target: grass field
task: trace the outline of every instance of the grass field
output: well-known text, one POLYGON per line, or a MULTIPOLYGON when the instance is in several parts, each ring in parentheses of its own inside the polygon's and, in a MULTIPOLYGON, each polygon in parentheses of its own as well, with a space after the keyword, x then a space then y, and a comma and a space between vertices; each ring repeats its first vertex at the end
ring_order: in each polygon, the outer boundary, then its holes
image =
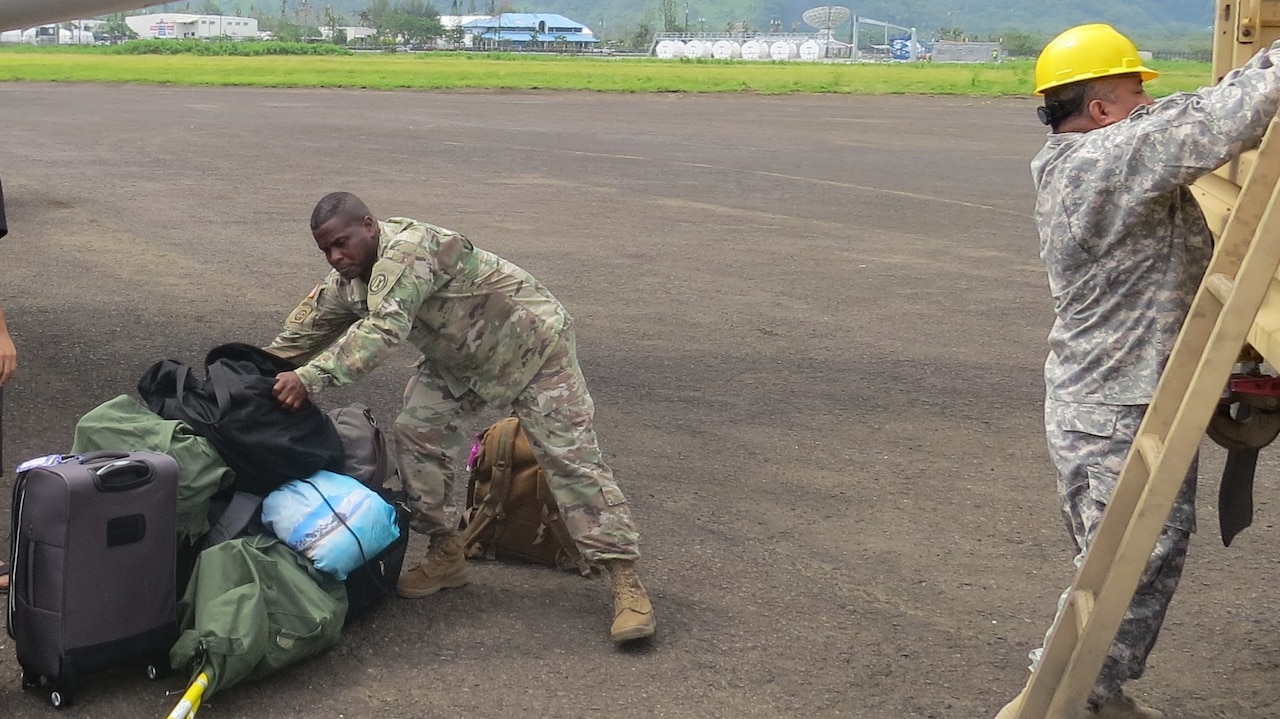
MULTIPOLYGON (((1033 66, 1030 61, 1007 62, 998 65, 769 63, 734 61, 680 61, 633 58, 601 58, 468 53, 376 54, 347 56, 274 56, 232 57, 177 55, 126 55, 79 51, 0 49, 0 81, 118 82, 216 86, 323 87, 394 89, 542 89, 623 92, 749 92, 760 93, 931 94, 991 96, 1026 95, 1031 87, 1033 66)), ((1166 74, 1148 86, 1155 96, 1205 85, 1211 71, 1206 63, 1168 62, 1155 64, 1166 74)))

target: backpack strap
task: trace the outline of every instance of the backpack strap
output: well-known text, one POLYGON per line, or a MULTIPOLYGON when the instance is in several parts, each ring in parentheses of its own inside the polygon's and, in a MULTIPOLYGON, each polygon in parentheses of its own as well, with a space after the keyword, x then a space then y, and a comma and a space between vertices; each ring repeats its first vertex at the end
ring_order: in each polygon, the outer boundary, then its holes
POLYGON ((505 504, 511 490, 511 479, 514 461, 513 457, 516 439, 520 430, 518 420, 513 417, 499 426, 496 456, 492 466, 490 493, 486 500, 486 506, 494 506, 493 515, 499 522, 495 528, 491 544, 487 551, 490 560, 496 556, 496 547, 501 544, 501 537, 506 525, 501 521, 505 516, 505 504))
POLYGON ((264 497, 236 490, 220 513, 213 517, 217 511, 216 503, 210 510, 211 527, 200 544, 201 550, 238 537, 242 535, 256 516, 264 497))
POLYGON ((385 482, 390 473, 390 461, 388 455, 388 448, 385 437, 370 409, 366 406, 363 411, 363 415, 374 428, 375 480, 380 487, 385 482))
MULTIPOLYGON (((482 442, 485 453, 493 452, 493 461, 491 466, 489 492, 476 515, 468 525, 462 538, 464 546, 469 546, 478 535, 490 524, 504 517, 504 506, 510 491, 514 448, 519 426, 518 420, 513 417, 498 423, 485 433, 482 442), (498 432, 491 445, 490 432, 498 432)), ((496 559, 496 548, 505 525, 499 521, 495 529, 493 538, 485 549, 486 559, 496 559)), ((468 494, 474 496, 474 476, 468 494)))

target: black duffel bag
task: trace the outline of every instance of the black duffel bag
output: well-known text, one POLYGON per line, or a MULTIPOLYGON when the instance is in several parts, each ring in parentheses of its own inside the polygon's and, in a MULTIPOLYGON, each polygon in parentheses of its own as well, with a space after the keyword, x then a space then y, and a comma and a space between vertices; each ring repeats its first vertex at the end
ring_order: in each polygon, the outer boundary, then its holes
POLYGON ((343 466, 343 446, 332 423, 318 407, 307 399, 298 410, 285 410, 273 397, 276 374, 297 369, 292 363, 254 346, 232 342, 212 349, 205 358, 205 378, 199 378, 184 364, 170 359, 154 363, 138 382, 138 392, 150 409, 166 419, 183 421, 209 440, 235 474, 234 489, 260 495, 266 495, 288 480, 310 476, 319 470, 343 466))
POLYGON ((396 509, 397 525, 400 531, 398 538, 382 551, 349 573, 345 581, 348 600, 347 621, 362 617, 386 598, 395 596, 397 582, 402 569, 410 534, 410 512, 406 506, 407 496, 403 491, 379 489, 378 494, 396 509))

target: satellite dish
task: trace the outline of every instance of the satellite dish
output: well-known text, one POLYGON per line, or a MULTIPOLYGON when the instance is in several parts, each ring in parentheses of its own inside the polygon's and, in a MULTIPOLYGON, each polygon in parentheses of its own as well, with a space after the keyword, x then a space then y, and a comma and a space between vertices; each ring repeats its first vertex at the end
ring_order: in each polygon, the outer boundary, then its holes
POLYGON ((829 5, 811 8, 802 14, 802 20, 807 24, 819 30, 829 31, 844 24, 850 20, 852 13, 848 7, 829 5))

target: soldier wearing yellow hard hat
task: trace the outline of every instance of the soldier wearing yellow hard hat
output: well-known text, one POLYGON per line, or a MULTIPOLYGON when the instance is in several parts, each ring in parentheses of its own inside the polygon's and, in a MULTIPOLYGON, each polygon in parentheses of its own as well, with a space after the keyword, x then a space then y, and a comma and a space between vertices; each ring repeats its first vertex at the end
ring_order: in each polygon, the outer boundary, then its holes
MULTIPOLYGON (((1133 42, 1108 24, 1087 24, 1066 30, 1047 45, 1036 62, 1034 93, 1045 98, 1038 115, 1052 129, 1030 167, 1038 194, 1034 215, 1056 316, 1048 337, 1049 350, 1045 366, 1045 430, 1063 515, 1079 566, 1096 532, 1130 447, 1210 259, 1214 240, 1188 184, 1258 144, 1280 107, 1280 45, 1269 47, 1215 86, 1154 101, 1143 85, 1158 74, 1146 65, 1133 42)), ((1083 716, 1110 719, 1157 719, 1165 714, 1136 702, 1124 689, 1125 683, 1141 677, 1180 578, 1195 520, 1196 465, 1194 461, 1083 711, 1083 716)), ((1023 697, 1021 693, 997 714, 997 719, 1018 718, 1023 697)), ((1033 670, 1042 650, 1030 653, 1033 670)))
MULTIPOLYGON (((1145 66, 1134 43, 1108 24, 1089 24, 1071 28, 1055 38, 1044 48, 1037 60, 1035 68, 1035 95, 1045 96, 1045 105, 1040 110, 1041 121, 1048 125, 1053 125, 1086 108, 1087 102, 1104 96, 1119 80, 1131 87, 1157 78, 1159 73, 1145 66), (1107 83, 1089 82, 1111 78, 1107 83)), ((1151 98, 1144 93, 1134 93, 1131 99, 1141 104, 1150 104, 1151 98)))

